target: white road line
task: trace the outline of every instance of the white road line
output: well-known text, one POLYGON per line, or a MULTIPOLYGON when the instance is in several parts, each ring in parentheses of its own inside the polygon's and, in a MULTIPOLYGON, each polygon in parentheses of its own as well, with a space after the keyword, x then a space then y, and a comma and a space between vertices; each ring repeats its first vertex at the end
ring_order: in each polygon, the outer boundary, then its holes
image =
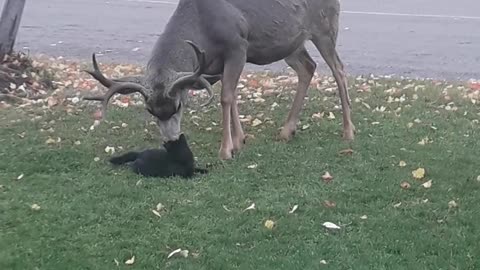
MULTIPOLYGON (((400 13, 379 12, 359 11, 342 11, 342 13, 347 14, 369 15, 384 16, 407 17, 433 18, 450 19, 478 20, 480 20, 480 17, 474 16, 466 16, 458 15, 460 16, 450 15, 424 14, 400 13)), ((155 0, 124 0, 130 2, 149 3, 156 4, 173 5, 177 5, 179 1, 155 0)))
POLYGON ((158 4, 175 5, 179 4, 178 3, 178 2, 165 1, 159 0, 125 0, 128 2, 138 2, 158 4))
POLYGON ((356 11, 342 11, 342 13, 349 14, 371 15, 390 16, 412 17, 432 18, 453 19, 477 20, 480 20, 480 17, 470 16, 464 16, 444 15, 424 14, 420 14, 398 13, 376 12, 356 11))

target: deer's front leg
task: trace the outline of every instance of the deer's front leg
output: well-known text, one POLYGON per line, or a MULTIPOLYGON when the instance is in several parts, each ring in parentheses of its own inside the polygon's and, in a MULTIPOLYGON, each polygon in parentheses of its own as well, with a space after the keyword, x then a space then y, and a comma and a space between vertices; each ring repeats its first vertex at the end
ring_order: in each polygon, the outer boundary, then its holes
POLYGON ((241 127, 236 100, 236 88, 246 60, 246 54, 244 50, 240 50, 238 51, 232 51, 225 61, 222 82, 221 98, 222 114, 222 140, 219 152, 220 158, 224 160, 232 158, 234 150, 239 150, 240 137, 243 144, 243 131, 241 127), (232 138, 232 133, 231 124, 232 124, 234 133, 232 138))
POLYGON ((234 152, 238 152, 242 148, 245 143, 245 137, 241 124, 240 120, 239 115, 237 100, 237 93, 235 92, 234 96, 234 100, 231 109, 232 132, 232 134, 233 148, 234 152))

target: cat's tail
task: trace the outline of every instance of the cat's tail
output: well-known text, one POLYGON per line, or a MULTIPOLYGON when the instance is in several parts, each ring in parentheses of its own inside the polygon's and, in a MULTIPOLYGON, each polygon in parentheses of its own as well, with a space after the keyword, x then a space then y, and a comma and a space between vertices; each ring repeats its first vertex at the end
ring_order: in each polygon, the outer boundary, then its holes
POLYGON ((122 155, 121 155, 114 157, 113 157, 109 160, 110 162, 111 163, 115 165, 121 165, 126 163, 135 161, 139 155, 141 153, 132 151, 133 152, 128 152, 122 155))

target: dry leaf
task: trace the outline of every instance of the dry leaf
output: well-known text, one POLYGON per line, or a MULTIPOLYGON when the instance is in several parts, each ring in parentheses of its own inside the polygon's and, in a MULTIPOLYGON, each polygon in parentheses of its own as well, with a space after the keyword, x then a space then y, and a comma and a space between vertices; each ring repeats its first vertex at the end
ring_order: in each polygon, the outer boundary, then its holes
POLYGON ((152 213, 159 217, 161 217, 161 215, 157 210, 153 209, 152 208, 152 213))
POLYGON ((403 161, 403 160, 399 162, 399 167, 405 167, 407 165, 405 161, 403 161))
POLYGON ((311 126, 308 124, 306 124, 302 126, 302 130, 305 130, 309 128, 311 126))
POLYGON ((405 181, 403 182, 402 182, 400 186, 402 187, 400 188, 407 190, 405 189, 410 189, 411 187, 410 183, 409 183, 405 181))
POLYGON ((362 215, 360 218, 360 219, 365 220, 368 218, 367 215, 362 215))
POLYGON ((323 203, 324 207, 328 208, 332 208, 336 207, 336 203, 333 201, 328 200, 324 200, 323 203))
POLYGON ((339 154, 344 155, 352 155, 354 151, 354 150, 349 148, 347 149, 341 150, 339 153, 339 154))
POLYGON ((425 188, 431 188, 432 184, 432 180, 430 180, 426 182, 421 185, 425 188))
POLYGON ((329 112, 329 114, 327 118, 331 120, 335 119, 335 114, 334 116, 333 112, 329 112))
POLYGON ((401 206, 403 204, 400 202, 398 203, 393 205, 394 208, 397 208, 401 206))
POLYGON ((418 180, 423 179, 425 176, 425 169, 423 168, 419 168, 413 171, 412 172, 413 177, 418 180))
POLYGON ((179 253, 183 250, 179 248, 175 250, 168 254, 167 259, 171 258, 173 256, 178 253, 179 253))
POLYGON ((158 203, 156 206, 156 210, 159 211, 165 210, 164 209, 164 205, 162 203, 158 203))
POLYGON ((409 128, 412 128, 414 124, 410 122, 410 123, 407 124, 408 129, 409 128))
POLYGON ((189 251, 187 250, 181 250, 180 253, 181 256, 185 258, 187 258, 189 254, 189 251))
POLYGON ((15 179, 20 180, 24 177, 24 176, 23 172, 22 174, 21 174, 15 179))
POLYGON ((266 220, 264 224, 265 227, 270 230, 273 229, 274 225, 275 227, 275 222, 271 220, 266 220))
POLYGON ((49 145, 52 144, 56 143, 56 141, 52 138, 51 137, 47 139, 45 143, 49 145))
POLYGON ((322 179, 326 182, 328 183, 329 182, 333 179, 333 177, 328 171, 323 174, 325 175, 322 175, 322 179))
POLYGON ((450 209, 453 208, 457 208, 458 206, 458 205, 455 200, 452 200, 448 202, 448 206, 450 209))
POLYGON ((100 158, 99 157, 95 157, 94 160, 96 162, 100 161, 100 158))
POLYGON ((106 146, 104 152, 105 150, 105 153, 113 155, 115 153, 115 149, 114 147, 106 146))
POLYGON ((480 181, 480 175, 476 177, 478 178, 476 179, 479 183, 480 181))
POLYGON ((77 145, 81 145, 81 142, 79 141, 75 141, 74 144, 77 145))
POLYGON ((227 211, 227 212, 231 212, 230 208, 229 210, 225 205, 222 205, 223 209, 227 211))
POLYGON ((332 229, 340 229, 342 228, 337 225, 331 222, 325 222, 321 225, 325 227, 325 228, 332 229))
POLYGON ((253 203, 248 207, 246 208, 242 211, 253 210, 255 209, 255 203, 253 203))
POLYGON ((125 262, 126 265, 133 265, 135 261, 135 256, 132 256, 131 258, 126 261, 125 262))
POLYGON ((252 123, 252 127, 254 127, 258 126, 262 124, 262 121, 256 118, 257 119, 254 119, 252 123))
POLYGON ((326 260, 322 260, 321 259, 320 264, 326 265, 327 264, 326 260))
POLYGON ((253 169, 257 168, 257 166, 259 165, 255 164, 251 164, 253 165, 250 165, 246 168, 253 169))
POLYGON ((289 214, 293 214, 298 208, 298 205, 294 205, 293 207, 289 212, 289 214))
POLYGON ((32 204, 31 207, 32 210, 36 210, 36 211, 41 209, 41 207, 37 204, 32 204))

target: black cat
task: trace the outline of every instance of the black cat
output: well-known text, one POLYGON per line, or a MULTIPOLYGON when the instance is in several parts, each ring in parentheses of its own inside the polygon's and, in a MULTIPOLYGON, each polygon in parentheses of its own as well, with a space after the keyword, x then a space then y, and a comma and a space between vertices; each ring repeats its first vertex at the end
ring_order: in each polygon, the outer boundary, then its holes
POLYGON ((111 158, 109 162, 115 165, 122 165, 128 163, 135 173, 148 177, 161 177, 180 176, 186 178, 191 178, 196 173, 206 174, 209 170, 205 169, 196 168, 194 162, 194 157, 189 147, 184 134, 181 134, 178 140, 164 143, 164 149, 150 149, 139 152, 132 151, 116 157, 111 158))

